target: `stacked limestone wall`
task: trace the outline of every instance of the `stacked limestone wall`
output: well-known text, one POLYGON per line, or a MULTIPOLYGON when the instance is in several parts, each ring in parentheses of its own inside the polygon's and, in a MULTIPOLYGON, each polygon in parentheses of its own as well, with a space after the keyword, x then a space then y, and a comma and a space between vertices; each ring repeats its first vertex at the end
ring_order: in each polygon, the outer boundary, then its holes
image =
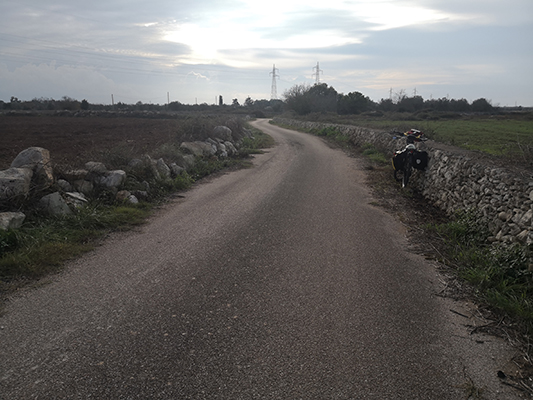
POLYGON ((181 151, 174 154, 175 162, 168 164, 162 158, 155 160, 146 154, 139 159, 132 159, 124 169, 109 171, 103 163, 90 161, 85 164, 85 168, 65 171, 54 171, 49 150, 39 147, 31 147, 21 152, 13 161, 9 169, 0 171, 0 230, 19 229, 27 216, 21 211, 26 203, 37 204, 42 213, 55 216, 63 216, 71 214, 105 191, 109 199, 113 197, 119 202, 137 203, 150 198, 150 185, 156 184, 178 178, 184 171, 188 171, 205 158, 215 158, 223 159, 228 157, 237 156, 244 137, 252 138, 251 132, 245 129, 234 133, 227 126, 217 126, 206 141, 183 142, 180 146, 181 151), (126 185, 131 191, 125 190, 126 185))
MULTIPOLYGON (((458 152, 438 149, 438 144, 427 141, 420 145, 429 153, 430 162, 426 171, 416 171, 409 184, 435 205, 450 214, 460 210, 477 209, 486 217, 493 235, 490 240, 496 242, 518 242, 529 245, 533 243, 533 174, 513 172, 509 170, 481 164, 477 161, 458 152)), ((330 124, 275 118, 275 123, 304 130, 320 129, 328 127, 334 127, 343 134, 350 137, 350 141, 357 145, 369 143, 391 155, 405 146, 405 141, 396 139, 390 133, 353 126, 330 124)))

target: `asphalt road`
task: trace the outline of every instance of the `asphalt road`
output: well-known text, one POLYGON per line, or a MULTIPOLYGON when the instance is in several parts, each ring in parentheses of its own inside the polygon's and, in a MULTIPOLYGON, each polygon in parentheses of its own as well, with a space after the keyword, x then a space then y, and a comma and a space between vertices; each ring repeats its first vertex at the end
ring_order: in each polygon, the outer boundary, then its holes
POLYGON ((435 295, 440 288, 435 266, 408 251, 403 226, 373 204, 358 161, 312 136, 276 128, 263 120, 255 123, 274 137, 279 144, 254 160, 256 167, 227 174, 197 186, 167 206, 138 231, 113 236, 104 245, 70 265, 66 271, 52 278, 52 282, 13 298, 0 321, 0 399, 424 399, 463 399, 469 387, 483 388, 487 399, 517 398, 497 381, 496 371, 508 355, 505 345, 493 338, 472 338, 464 326, 468 322, 449 308, 461 306, 435 295))

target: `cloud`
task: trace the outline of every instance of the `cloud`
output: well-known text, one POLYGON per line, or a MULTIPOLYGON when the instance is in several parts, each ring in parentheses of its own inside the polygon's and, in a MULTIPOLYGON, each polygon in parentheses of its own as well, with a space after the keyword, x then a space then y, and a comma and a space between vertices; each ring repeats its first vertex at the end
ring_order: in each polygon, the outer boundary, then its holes
POLYGON ((15 96, 22 99, 27 99, 44 97, 49 98, 59 98, 66 96, 80 99, 85 98, 95 98, 108 99, 111 93, 120 92, 132 97, 135 93, 128 87, 119 85, 102 74, 98 72, 85 67, 57 66, 52 62, 51 64, 27 64, 10 71, 5 64, 0 64, 0 98, 8 98, 15 96))
POLYGON ((194 76, 197 79, 206 79, 204 80, 208 81, 210 80, 209 77, 206 76, 196 72, 192 71, 188 74, 186 75, 190 76, 194 76))
POLYGON ((471 0, 467 1, 461 0, 419 0, 419 2, 432 8, 441 10, 445 12, 450 12, 461 16, 461 21, 466 24, 500 26, 515 26, 525 24, 531 24, 533 21, 533 3, 529 0, 508 0, 504 1, 498 0, 471 0))

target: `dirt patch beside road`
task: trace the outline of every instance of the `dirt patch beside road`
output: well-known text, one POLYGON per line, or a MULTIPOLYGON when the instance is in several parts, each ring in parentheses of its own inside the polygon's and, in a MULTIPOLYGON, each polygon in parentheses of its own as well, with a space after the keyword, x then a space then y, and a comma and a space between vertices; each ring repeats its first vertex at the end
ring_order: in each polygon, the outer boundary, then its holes
POLYGON ((139 156, 156 149, 164 143, 179 140, 179 119, 119 118, 89 117, 81 118, 50 116, 0 116, 0 170, 9 168, 12 161, 21 151, 29 147, 43 147, 50 151, 51 158, 54 164, 67 165, 73 167, 81 167, 88 161, 101 161, 97 159, 104 152, 120 146, 127 146, 131 153, 139 156))

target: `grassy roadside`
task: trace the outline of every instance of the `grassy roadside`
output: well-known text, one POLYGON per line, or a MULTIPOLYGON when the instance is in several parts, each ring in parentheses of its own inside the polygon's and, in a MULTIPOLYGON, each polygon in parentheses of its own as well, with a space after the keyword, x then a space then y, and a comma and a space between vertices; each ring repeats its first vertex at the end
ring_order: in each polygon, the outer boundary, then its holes
POLYGON ((483 303, 488 305, 501 321, 509 325, 513 325, 528 336, 533 332, 533 271, 531 264, 531 249, 517 244, 505 245, 490 244, 487 239, 490 235, 488 228, 479 214, 474 211, 457 213, 451 221, 440 224, 429 223, 424 226, 425 232, 433 241, 440 254, 438 259, 453 270, 459 278, 469 283, 474 289, 475 296, 483 303))
POLYGON ((261 152, 261 149, 273 145, 273 139, 252 127, 253 138, 245 139, 237 157, 220 160, 214 158, 198 160, 194 168, 176 178, 151 183, 151 195, 150 200, 138 204, 120 203, 108 200, 113 197, 104 195, 91 201, 88 205, 69 216, 58 218, 47 217, 38 213, 38 211, 30 212, 22 228, 16 230, 0 231, 0 307, 4 298, 18 289, 33 283, 47 275, 61 270, 67 261, 93 249, 111 232, 130 230, 145 223, 156 207, 167 199, 169 195, 188 189, 192 184, 213 173, 224 170, 246 168, 252 165, 248 156, 261 152))

